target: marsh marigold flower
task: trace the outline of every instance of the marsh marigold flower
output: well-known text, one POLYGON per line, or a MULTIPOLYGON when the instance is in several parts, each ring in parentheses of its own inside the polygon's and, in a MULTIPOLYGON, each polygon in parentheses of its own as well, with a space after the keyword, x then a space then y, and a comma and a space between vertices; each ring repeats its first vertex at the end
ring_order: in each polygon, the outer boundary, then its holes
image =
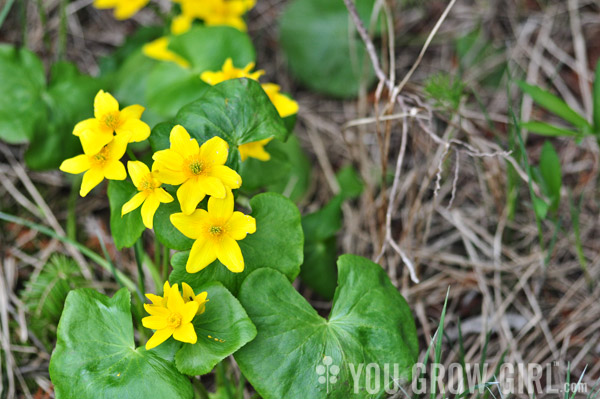
POLYGON ((225 198, 229 190, 240 188, 242 180, 238 173, 225 165, 228 155, 228 145, 226 141, 216 136, 210 139, 200 146, 196 140, 191 138, 188 132, 182 126, 176 125, 170 133, 170 149, 156 152, 153 157, 157 164, 157 178, 166 184, 181 185, 177 191, 177 195, 183 214, 190 215, 207 194, 217 198, 225 198))
POLYGON ((148 167, 142 162, 138 161, 129 161, 127 167, 130 176, 134 184, 139 192, 133 196, 130 200, 123 205, 122 210, 122 216, 136 209, 141 205, 141 214, 144 225, 149 229, 153 229, 153 219, 156 211, 161 203, 169 203, 173 201, 173 197, 162 188, 160 187, 162 183, 156 178, 156 172, 153 165, 153 171, 150 171, 148 167))
POLYGON ((94 117, 78 123, 74 129, 73 134, 79 137, 85 153, 96 153, 104 146, 112 141, 115 135, 128 135, 130 142, 137 142, 142 141, 148 138, 150 134, 150 129, 148 125, 140 120, 144 107, 138 105, 134 105, 127 107, 120 111, 118 102, 111 94, 100 90, 97 94, 94 101, 94 117))
MULTIPOLYGON (((199 306, 196 314, 198 315, 204 313, 206 304, 209 300, 207 297, 207 292, 205 291, 195 295, 193 289, 186 283, 182 281, 182 289, 183 293, 182 297, 186 303, 192 301, 197 302, 199 306)), ((163 296, 147 293, 146 296, 152 303, 145 306, 151 306, 166 307, 168 300, 168 295, 171 289, 171 287, 168 281, 166 281, 163 286, 163 296)))
POLYGON ((84 152, 84 154, 73 157, 62 162, 59 169, 64 172, 74 174, 84 173, 80 193, 83 198, 96 186, 102 182, 104 178, 111 180, 122 180, 126 179, 127 175, 124 165, 120 161, 126 150, 127 144, 129 139, 128 135, 120 135, 103 147, 96 153, 84 152))
POLYGON ((171 214, 170 219, 174 226, 187 237, 196 240, 192 246, 186 266, 187 273, 195 273, 203 269, 217 259, 231 271, 237 273, 244 271, 244 261, 238 241, 244 239, 246 235, 256 233, 256 222, 253 217, 234 210, 234 202, 233 195, 230 191, 224 200, 213 197, 209 198, 207 211, 202 209, 197 209, 190 216, 182 213, 171 214))
POLYGON ((172 336, 174 339, 182 342, 194 344, 197 340, 197 336, 192 321, 196 315, 199 307, 199 303, 195 301, 191 301, 185 302, 176 283, 165 292, 166 300, 166 305, 162 306, 145 304, 144 308, 151 315, 142 319, 143 326, 155 330, 153 336, 147 341, 146 346, 147 351, 159 345, 172 336))
POLYGON ((230 26, 242 31, 246 31, 247 27, 242 15, 255 6, 256 0, 173 0, 181 5, 182 14, 174 19, 171 29, 173 33, 178 34, 189 30, 194 19, 198 18, 203 20, 207 26, 230 26))
POLYGON ((130 18, 146 5, 150 0, 94 0, 93 4, 95 8, 101 9, 105 9, 114 8, 114 15, 116 19, 122 20, 130 18))
MULTIPOLYGON (((201 79, 212 86, 227 80, 239 78, 248 78, 254 80, 258 80, 264 74, 263 70, 252 72, 255 64, 251 62, 241 69, 234 66, 231 58, 228 58, 220 71, 206 71, 201 74, 201 79)), ((297 102, 280 93, 280 87, 272 83, 264 83, 261 86, 279 113, 280 117, 284 118, 298 113, 298 106, 297 102)), ((268 161, 271 155, 263 148, 272 138, 266 139, 237 146, 243 162, 249 157, 258 159, 262 161, 268 161)))

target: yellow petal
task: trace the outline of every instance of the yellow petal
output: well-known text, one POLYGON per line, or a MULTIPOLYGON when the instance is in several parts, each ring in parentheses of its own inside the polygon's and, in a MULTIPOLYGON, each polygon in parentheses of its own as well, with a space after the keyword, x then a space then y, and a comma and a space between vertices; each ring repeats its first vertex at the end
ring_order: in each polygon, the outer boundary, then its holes
POLYGON ((80 197, 84 197, 95 187, 103 181, 104 176, 101 170, 94 168, 89 170, 83 175, 82 184, 80 190, 80 197))
MULTIPOLYGON (((158 151, 153 154, 153 160, 157 162, 156 169, 159 173, 164 171, 164 169, 168 169, 172 171, 178 171, 182 170, 183 166, 184 158, 177 152, 171 149, 167 149, 158 151)), ((158 179, 168 184, 172 184, 164 180, 158 179)))
POLYGON ((229 189, 224 199, 220 199, 213 196, 209 198, 207 206, 209 217, 219 219, 225 221, 229 219, 232 215, 234 207, 234 198, 232 193, 229 189))
POLYGON ((72 174, 78 174, 84 172, 90 168, 90 164, 88 156, 84 155, 79 155, 72 158, 67 159, 62 162, 59 168, 61 171, 72 174))
POLYGON ((186 266, 186 271, 189 273, 195 273, 205 268, 217 259, 217 255, 215 246, 213 240, 204 240, 200 239, 195 241, 191 249, 189 257, 186 266))
POLYGON ((110 180, 125 180, 127 176, 126 170, 124 165, 118 160, 111 160, 107 161, 103 169, 103 173, 106 178, 110 180))
POLYGON ((167 320, 165 317, 161 316, 147 316, 149 317, 144 317, 142 320, 142 325, 146 328, 152 329, 156 330, 165 328, 167 325, 167 320))
POLYGON ((174 200, 172 196, 162 188, 159 187, 154 190, 153 195, 155 195, 158 201, 162 203, 169 203, 173 201, 174 200))
POLYGON ((96 119, 101 119, 106 114, 119 111, 119 105, 116 99, 109 93, 100 90, 97 94, 94 101, 94 114, 96 119))
POLYGON ((279 113, 280 117, 284 118, 292 115, 297 113, 299 108, 297 102, 284 95, 280 93, 280 88, 278 85, 271 83, 264 83, 262 87, 279 113))
POLYGON ((147 165, 140 161, 128 161, 127 166, 128 171, 133 183, 138 189, 143 179, 146 175, 150 173, 150 171, 147 165))
POLYGON ((242 183, 242 179, 240 175, 234 170, 224 165, 216 165, 211 168, 211 176, 218 178, 224 185, 230 189, 236 189, 240 187, 242 183))
POLYGON ((129 138, 124 135, 117 135, 107 146, 108 152, 108 156, 112 159, 118 160, 122 158, 126 151, 127 145, 129 138))
POLYGON ((101 130, 101 125, 99 124, 97 119, 93 118, 89 118, 76 124, 73 131, 73 135, 78 136, 80 136, 84 131, 89 130, 101 130))
POLYGON ((145 109, 143 106, 139 105, 133 105, 126 107, 120 111, 120 119, 122 120, 135 119, 140 119, 145 109))
POLYGON ((199 188, 208 195, 213 196, 219 198, 225 198, 228 190, 227 189, 221 180, 215 177, 207 176, 199 176, 195 179, 199 188))
POLYGON ((136 194, 128 201, 122 206, 121 216, 122 216, 136 209, 146 200, 147 196, 147 194, 143 192, 139 192, 136 194))
POLYGON ((173 19, 171 26, 171 31, 174 35, 178 35, 187 32, 191 27, 193 19, 189 17, 189 16, 185 14, 181 14, 173 19))
POLYGON ((273 139, 271 138, 266 139, 254 142, 243 144, 238 146, 238 150, 239 150, 242 161, 244 161, 249 157, 258 159, 262 161, 267 161, 270 159, 270 155, 264 148, 265 145, 273 139))
MULTIPOLYGON (((181 171, 174 171, 166 168, 164 169, 157 169, 155 172, 155 178, 162 183, 173 185, 177 185, 181 184, 186 181, 188 177, 181 171)), ((160 163, 158 163, 158 168, 162 167, 160 163)))
POLYGON ((217 72, 211 71, 203 71, 200 76, 201 80, 211 85, 215 85, 225 80, 223 76, 222 72, 218 71, 217 72))
POLYGON ((226 232, 235 240, 243 240, 247 234, 252 234, 256 232, 256 220, 252 217, 236 211, 232 214, 227 223, 226 232))
POLYGON ((160 203, 156 197, 150 194, 144 202, 142 206, 141 213, 144 226, 149 229, 153 229, 153 219, 156 211, 159 207, 160 203))
POLYGON ((118 3, 119 0, 94 0, 93 5, 96 8, 102 9, 107 8, 111 8, 115 7, 118 3))
POLYGON ((197 342, 197 336, 193 324, 187 323, 176 328, 173 334, 173 338, 176 340, 187 343, 194 344, 197 342))
POLYGON ((96 154, 101 151, 104 146, 108 144, 113 140, 114 136, 112 132, 104 130, 83 130, 79 136, 83 150, 86 155, 92 155, 96 154))
MULTIPOLYGON (((178 188, 177 193, 177 197, 179 201, 182 211, 185 215, 189 215, 194 212, 197 206, 204 198, 207 192, 210 194, 207 189, 206 191, 204 185, 200 184, 198 179, 190 179, 184 183, 178 188)), ((212 185, 210 188, 212 189, 212 185)))
POLYGON ((157 297, 162 299, 162 300, 159 305, 156 305, 144 304, 144 308, 146 312, 153 316, 160 316, 167 317, 170 313, 170 311, 165 307, 166 305, 164 299, 160 297, 157 297))
POLYGON ((171 287, 168 297, 167 303, 167 307, 170 311, 181 312, 185 303, 179 291, 177 283, 171 287))
POLYGON ((226 141, 219 137, 215 136, 204 143, 200 148, 200 154, 202 159, 215 165, 224 165, 227 160, 229 147, 226 141))
POLYGON ((149 0, 126 0, 128 1, 123 1, 119 3, 114 12, 115 18, 122 20, 129 19, 148 3, 149 0))
POLYGON ((194 291, 193 290, 190 285, 185 282, 182 282, 182 287, 183 297, 185 302, 193 301, 195 297, 194 291))
POLYGON ((145 296, 151 301, 153 305, 161 305, 163 302, 163 297, 154 294, 148 293, 146 293, 145 296))
POLYGON ((191 322, 196 314, 197 310, 198 310, 199 304, 194 301, 190 301, 192 302, 187 302, 184 306, 182 314, 182 324, 187 324, 191 322))
POLYGON ((150 128, 147 124, 140 120, 131 118, 126 120, 123 124, 116 129, 117 134, 129 134, 129 142, 139 142, 145 140, 149 137, 150 133, 150 128))
POLYGON ((218 258, 220 262, 228 268, 231 272, 238 273, 244 271, 244 260, 242 255, 241 250, 238 244, 233 238, 227 237, 222 237, 221 241, 217 244, 219 244, 216 248, 218 258))
POLYGON ((191 138, 189 134, 184 127, 180 125, 176 125, 172 130, 170 134, 170 139, 171 149, 181 155, 183 159, 187 158, 190 156, 198 154, 199 150, 199 146, 196 140, 191 138))
POLYGON ((146 346, 145 345, 147 351, 159 345, 164 342, 173 334, 174 330, 174 329, 169 328, 165 328, 165 329, 156 330, 156 331, 151 338, 147 341, 146 346))
POLYGON ((176 213, 171 215, 170 218, 171 223, 185 236, 192 239, 197 239, 201 237, 201 233, 208 222, 208 214, 206 210, 198 209, 188 216, 182 213, 176 213))
POLYGON ((190 65, 188 61, 176 53, 172 51, 168 48, 169 40, 167 37, 162 37, 144 45, 142 49, 143 52, 147 57, 163 61, 169 61, 174 62, 183 68, 189 69, 190 65))

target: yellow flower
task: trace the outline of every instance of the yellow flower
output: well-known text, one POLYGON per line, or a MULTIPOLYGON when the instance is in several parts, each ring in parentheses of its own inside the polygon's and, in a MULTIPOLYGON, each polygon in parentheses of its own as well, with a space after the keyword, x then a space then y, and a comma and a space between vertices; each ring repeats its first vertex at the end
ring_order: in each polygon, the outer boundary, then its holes
POLYGON ((237 273, 244 271, 244 260, 237 241, 242 240, 248 235, 256 232, 256 222, 254 218, 234 210, 234 202, 232 193, 228 193, 225 199, 209 198, 208 205, 208 211, 199 208, 190 215, 179 213, 173 214, 169 217, 173 225, 186 236, 196 240, 193 245, 186 266, 186 272, 195 273, 203 269, 217 259, 231 271, 237 273))
POLYGON ((146 346, 147 351, 159 345, 172 336, 176 340, 187 343, 193 344, 197 342, 197 336, 192 321, 195 316, 199 306, 198 302, 192 301, 186 303, 179 292, 178 285, 174 284, 169 290, 167 297, 167 301, 166 306, 144 305, 145 309, 151 315, 142 319, 142 323, 144 327, 156 330, 151 338, 147 341, 146 346))
POLYGON ((166 184, 181 185, 177 191, 177 195, 183 214, 190 215, 207 194, 221 199, 226 197, 228 191, 241 187, 241 177, 236 172, 225 165, 228 155, 228 144, 222 139, 214 136, 200 147, 195 139, 192 139, 183 126, 177 125, 172 130, 170 134, 170 149, 156 152, 153 157, 157 165, 157 178, 166 184))
POLYGON ((237 146, 240 153, 241 159, 243 161, 250 157, 255 158, 262 161, 266 161, 270 160, 270 154, 264 149, 265 145, 269 143, 273 139, 271 138, 258 141, 244 144, 237 146))
POLYGON ((242 31, 246 31, 247 27, 242 15, 255 6, 256 0, 176 0, 181 6, 184 21, 177 21, 175 29, 172 24, 172 31, 177 34, 175 30, 179 33, 185 32, 191 25, 192 20, 195 18, 203 19, 207 26, 221 25, 230 26, 242 31))
POLYGON ((144 45, 142 49, 144 55, 150 58, 162 61, 166 61, 173 62, 184 68, 188 69, 190 66, 189 62, 185 59, 169 49, 168 47, 169 41, 168 37, 162 37, 144 45))
POLYGON ((84 152, 85 153, 63 161, 60 166, 60 170, 67 173, 76 174, 84 172, 80 193, 83 198, 96 186, 102 182, 104 178, 111 180, 124 180, 127 176, 124 165, 120 162, 120 158, 124 155, 129 138, 128 135, 118 135, 108 144, 95 153, 84 152))
POLYGON ((195 296, 193 289, 187 283, 183 282, 182 283, 183 298, 186 303, 193 301, 197 302, 199 306, 196 314, 198 315, 204 313, 206 304, 209 300, 207 298, 207 292, 205 291, 195 296))
POLYGON ((160 187, 162 183, 156 179, 156 172, 153 165, 152 173, 147 166, 142 162, 138 161, 129 161, 127 165, 130 177, 139 192, 133 196, 130 200, 123 205, 122 210, 122 216, 136 209, 141 205, 142 206, 141 213, 144 225, 149 229, 153 229, 153 219, 156 211, 161 203, 169 203, 173 201, 173 197, 162 188, 160 187))
POLYGON ((221 71, 206 71, 201 74, 201 79, 212 86, 227 80, 241 78, 248 78, 254 80, 258 80, 264 73, 263 69, 253 72, 250 71, 255 67, 255 63, 251 62, 241 69, 234 66, 231 58, 228 58, 223 65, 221 71))
POLYGON ((280 93, 280 88, 277 84, 271 83, 265 83, 261 85, 263 89, 279 113, 280 117, 284 118, 292 115, 297 113, 299 108, 297 102, 284 95, 280 93))
POLYGON ((94 101, 94 117, 78 123, 74 129, 73 134, 79 137, 85 153, 97 153, 114 138, 114 132, 118 135, 128 135, 130 142, 138 142, 147 139, 150 134, 150 129, 148 125, 140 120, 144 107, 138 105, 134 105, 127 107, 120 111, 118 102, 111 94, 100 90, 97 94, 94 101))
MULTIPOLYGON (((198 315, 204 313, 205 309, 206 302, 208 302, 207 296, 207 292, 202 292, 195 296, 193 289, 186 283, 182 281, 182 286, 183 296, 184 302, 188 302, 193 301, 197 302, 199 306, 196 314, 198 315)), ((153 303, 151 304, 147 304, 146 306, 150 306, 166 307, 168 300, 168 295, 171 289, 171 287, 168 281, 165 281, 163 288, 163 297, 153 294, 146 293, 146 297, 153 303)))
POLYGON ((122 20, 127 19, 131 17, 135 14, 149 2, 149 0, 94 0, 93 6, 97 8, 102 9, 115 8, 114 13, 115 18, 122 20))

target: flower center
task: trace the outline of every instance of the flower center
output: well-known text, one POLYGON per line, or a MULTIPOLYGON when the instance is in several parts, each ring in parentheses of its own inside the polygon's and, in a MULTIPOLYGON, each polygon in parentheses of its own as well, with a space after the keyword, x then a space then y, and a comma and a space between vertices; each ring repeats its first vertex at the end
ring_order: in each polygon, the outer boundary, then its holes
POLYGON ((195 177, 201 175, 206 175, 210 166, 203 161, 198 154, 191 156, 184 161, 184 169, 189 177, 195 177))
POLYGON ((176 312, 172 312, 169 316, 167 320, 167 323, 168 327, 172 328, 176 328, 180 326, 181 324, 182 317, 180 313, 176 312))
POLYGON ((120 125, 119 111, 115 111, 104 115, 102 121, 106 127, 107 127, 114 130, 115 129, 120 125))
POLYGON ((201 162, 197 161, 194 161, 190 163, 189 168, 192 174, 197 175, 201 173, 203 169, 203 165, 201 162))
POLYGON ((143 191, 148 190, 152 191, 153 190, 159 186, 155 184, 155 180, 153 179, 152 174, 147 174, 142 180, 140 184, 139 190, 143 191))
POLYGON ((109 151, 107 146, 105 146, 100 152, 92 156, 91 157, 91 163, 92 163, 97 166, 102 166, 108 161, 109 157, 109 151))
POLYGON ((211 226, 209 229, 209 233, 214 236, 219 236, 222 234, 223 230, 224 229, 220 226, 211 226))

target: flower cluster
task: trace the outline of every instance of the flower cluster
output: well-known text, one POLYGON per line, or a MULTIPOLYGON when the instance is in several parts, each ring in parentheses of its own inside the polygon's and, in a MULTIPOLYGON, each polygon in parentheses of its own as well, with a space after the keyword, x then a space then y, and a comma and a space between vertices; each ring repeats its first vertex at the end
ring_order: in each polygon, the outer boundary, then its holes
POLYGON ((150 136, 150 127, 140 119, 145 107, 138 105, 133 105, 120 110, 117 100, 110 94, 100 90, 97 94, 94 101, 94 117, 83 121, 77 124, 72 133, 80 138, 84 154, 66 160, 60 165, 60 170, 73 174, 79 174, 84 172, 80 193, 83 198, 96 186, 102 182, 105 178, 111 180, 124 180, 127 176, 124 165, 120 161, 126 151, 127 143, 143 141, 150 136))
POLYGON ((159 345, 172 336, 176 340, 187 343, 193 344, 197 342, 197 335, 192 322, 195 316, 204 313, 207 300, 207 291, 196 295, 191 287, 184 282, 182 286, 183 295, 181 294, 177 284, 171 286, 166 281, 163 288, 163 296, 148 294, 145 296, 153 303, 144 305, 145 310, 151 315, 142 319, 142 323, 144 327, 155 330, 153 336, 147 341, 146 346, 147 351, 159 345))
MULTIPOLYGON (((201 79, 209 84, 214 85, 230 79, 245 78, 252 79, 258 81, 260 77, 264 74, 263 70, 253 71, 255 64, 252 62, 241 68, 236 68, 233 63, 232 59, 228 58, 223 65, 221 70, 217 71, 206 71, 201 74, 201 79)), ((273 83, 263 83, 261 86, 277 110, 280 116, 284 118, 298 113, 298 106, 297 102, 280 93, 280 87, 273 83)), ((238 147, 242 161, 250 157, 265 161, 270 160, 270 154, 263 148, 273 139, 269 139, 243 144, 238 147)))

